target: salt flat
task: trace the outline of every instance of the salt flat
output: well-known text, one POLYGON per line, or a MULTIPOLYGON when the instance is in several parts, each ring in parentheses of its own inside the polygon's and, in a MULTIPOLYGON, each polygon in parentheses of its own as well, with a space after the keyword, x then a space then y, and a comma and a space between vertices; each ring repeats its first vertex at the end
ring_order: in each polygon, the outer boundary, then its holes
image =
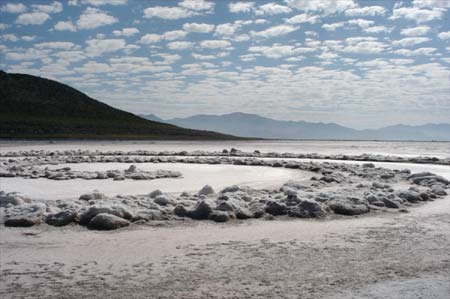
MULTIPOLYGON (((191 298, 376 298, 383 292, 385 298, 436 298, 445 298, 450 269, 450 221, 450 196, 442 196, 434 200, 405 206, 405 210, 371 209, 371 213, 354 216, 343 216, 331 213, 326 218, 306 219, 281 217, 230 221, 226 223, 192 220, 186 217, 181 221, 152 220, 133 224, 125 228, 109 232, 92 230, 76 225, 56 227, 42 223, 31 227, 2 227, 0 231, 1 245, 1 273, 0 294, 3 298, 56 297, 60 298, 101 297, 119 298, 128 297, 191 298)), ((21 177, 1 178, 1 191, 21 191, 35 199, 53 202, 57 199, 74 199, 83 193, 98 189, 106 195, 108 201, 118 194, 130 195, 143 194, 146 200, 150 191, 160 189, 165 193, 196 192, 207 183, 217 191, 229 185, 249 186, 256 190, 260 188, 279 189, 288 179, 300 183, 313 182, 298 188, 321 188, 326 192, 349 192, 362 180, 369 192, 388 192, 383 189, 372 190, 369 183, 380 180, 378 174, 392 174, 396 177, 383 180, 395 189, 404 190, 410 186, 403 174, 392 170, 410 169, 412 173, 431 172, 450 180, 450 167, 445 165, 375 162, 365 168, 360 166, 364 161, 289 159, 284 166, 313 162, 313 166, 324 165, 325 174, 333 169, 337 178, 341 172, 371 174, 366 177, 351 176, 342 178, 341 184, 309 181, 313 173, 309 170, 269 167, 277 159, 261 158, 267 166, 220 164, 156 163, 138 163, 137 168, 148 171, 159 169, 182 171, 183 178, 144 180, 92 180, 72 179, 60 181, 41 178, 35 179, 21 177)), ((130 163, 99 163, 40 164, 35 167, 54 169, 69 167, 74 171, 105 171, 115 169, 124 170, 130 168, 130 163)), ((75 143, 51 144, 31 145, 35 149, 79 148, 75 143)), ((28 150, 28 145, 18 146, 13 142, 1 151, 28 150)), ((448 157, 445 145, 429 155, 448 157)), ((151 143, 148 148, 171 149, 165 144, 151 143)), ((264 150, 251 143, 243 146, 249 150, 264 150)), ((106 147, 113 149, 123 149, 124 144, 112 145, 106 147)), ((222 150, 223 144, 215 144, 210 150, 222 150)), ((427 151, 431 143, 419 145, 422 151, 427 151)), ((92 143, 82 143, 78 146, 92 149, 92 143)), ((205 148, 192 142, 192 149, 205 148)), ((130 145, 138 150, 142 144, 130 145)), ((339 144, 336 150, 345 151, 339 144)), ((240 157, 229 157, 230 162, 240 157)), ((283 152, 289 149, 281 145, 283 152)), ((97 144, 99 150, 105 149, 97 144)))

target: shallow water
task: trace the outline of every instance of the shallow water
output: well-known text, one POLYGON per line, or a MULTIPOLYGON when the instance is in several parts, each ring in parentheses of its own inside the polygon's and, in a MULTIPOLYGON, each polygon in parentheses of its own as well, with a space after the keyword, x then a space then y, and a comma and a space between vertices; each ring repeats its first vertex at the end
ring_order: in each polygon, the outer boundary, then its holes
POLYGON ((442 158, 450 157, 450 142, 402 142, 380 141, 299 141, 277 140, 266 140, 262 141, 58 141, 54 144, 47 141, 16 141, 0 142, 0 152, 27 150, 37 150, 41 149, 50 150, 67 150, 72 149, 95 150, 121 150, 125 151, 140 150, 146 150, 161 151, 165 150, 178 151, 193 151, 197 150, 212 151, 220 151, 234 147, 240 150, 251 152, 255 150, 266 152, 314 153, 325 154, 343 154, 352 155, 365 154, 395 155, 404 157, 423 156, 428 156, 442 158))
MULTIPOLYGON (((167 192, 181 192, 185 191, 192 192, 200 190, 204 185, 208 184, 218 191, 228 186, 235 185, 248 186, 256 188, 278 188, 287 181, 309 178, 309 174, 296 170, 281 168, 257 167, 225 165, 188 164, 180 163, 138 163, 138 169, 149 171, 160 169, 181 171, 184 178, 168 178, 152 180, 133 180, 115 181, 111 179, 105 180, 84 180, 80 179, 61 181, 57 181, 45 179, 1 178, 1 190, 8 192, 18 191, 33 198, 40 199, 61 199, 78 198, 81 194, 91 192, 96 189, 109 196, 113 196, 118 194, 127 195, 145 194, 157 189, 167 192)), ((69 167, 73 170, 86 171, 102 171, 118 169, 123 171, 131 165, 127 163, 81 163, 79 164, 69 164, 49 165, 48 167, 53 169, 65 167, 69 167)))
MULTIPOLYGON (((208 165, 173 163, 139 163, 138 168, 145 170, 152 170, 161 169, 182 171, 183 175, 182 179, 160 179, 149 181, 140 181, 84 180, 54 181, 43 179, 1 178, 0 189, 7 192, 18 191, 34 198, 49 199, 58 199, 75 198, 82 194, 97 189, 110 196, 118 195, 144 194, 156 189, 160 189, 165 192, 197 191, 207 183, 217 190, 236 184, 259 188, 277 188, 290 179, 295 180, 309 178, 309 175, 297 170, 267 167, 223 165, 208 165)), ((282 152, 332 154, 360 154, 364 153, 405 156, 427 156, 450 157, 450 143, 442 142, 377 142, 355 141, 201 141, 89 141, 65 141, 52 144, 47 141, 35 142, 16 142, 0 142, 0 152, 27 150, 57 150, 84 149, 94 151, 120 150, 124 151, 143 150, 161 151, 165 150, 176 151, 193 151, 197 150, 212 151, 220 151, 225 148, 229 149, 232 147, 251 152, 256 149, 262 152, 282 152)), ((402 163, 376 162, 375 166, 393 169, 409 169, 413 172, 430 171, 450 179, 450 166, 402 163)), ((64 164, 48 166, 54 168, 69 167, 74 170, 99 171, 128 168, 130 163, 82 163, 80 164, 64 164)), ((351 161, 340 161, 326 160, 330 162, 347 163, 362 163, 351 161)), ((309 159, 291 159, 299 161, 312 161, 309 159)), ((317 162, 326 162, 324 159, 317 162)))

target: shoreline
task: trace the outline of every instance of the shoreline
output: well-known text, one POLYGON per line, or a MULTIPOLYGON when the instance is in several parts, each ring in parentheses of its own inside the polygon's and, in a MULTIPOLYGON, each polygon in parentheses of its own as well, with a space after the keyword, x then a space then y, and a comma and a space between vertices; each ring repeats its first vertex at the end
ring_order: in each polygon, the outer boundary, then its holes
MULTIPOLYGON (((127 294, 136 297, 233 298, 237 296, 244 298, 256 297, 261 298, 289 298, 297 296, 304 298, 333 298, 350 294, 358 294, 371 286, 397 281, 402 282, 415 277, 437 277, 441 280, 427 287, 433 290, 442 279, 450 269, 450 255, 446 249, 450 244, 448 212, 450 201, 447 197, 413 209, 407 214, 376 214, 355 218, 335 219, 330 221, 296 220, 255 221, 229 225, 206 222, 197 222, 191 226, 159 227, 139 227, 113 232, 82 231, 78 228, 59 229, 46 226, 27 228, 8 228, 2 231, 3 246, 2 273, 5 278, 0 294, 5 298, 34 296, 39 297, 59 296, 63 298, 75 298, 81 296, 94 296, 120 298, 127 294)), ((410 288, 417 295, 425 288, 416 286, 415 290, 410 288)), ((395 288, 388 286, 389 294, 395 296, 395 288)))

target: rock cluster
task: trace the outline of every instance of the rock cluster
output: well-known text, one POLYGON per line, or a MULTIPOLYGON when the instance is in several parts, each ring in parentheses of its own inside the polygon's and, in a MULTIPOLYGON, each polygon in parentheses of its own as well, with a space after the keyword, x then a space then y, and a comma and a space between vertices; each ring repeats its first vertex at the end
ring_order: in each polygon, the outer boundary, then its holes
MULTIPOLYGON (((109 230, 121 228, 134 223, 140 223, 155 220, 176 220, 182 218, 188 218, 196 220, 211 220, 217 222, 226 222, 233 219, 270 218, 276 217, 321 218, 334 214, 349 216, 359 215, 373 211, 388 211, 407 207, 420 202, 431 200, 446 195, 450 184, 447 180, 431 173, 422 173, 410 174, 408 170, 394 171, 364 166, 323 163, 319 169, 317 165, 309 165, 308 169, 315 175, 308 180, 287 182, 280 189, 272 190, 260 189, 238 186, 231 186, 217 192, 210 186, 205 186, 196 193, 166 194, 159 190, 155 190, 146 195, 108 197, 98 191, 81 195, 78 199, 66 201, 34 201, 17 193, 8 193, 0 192, 0 221, 6 226, 31 226, 44 223, 55 226, 64 226, 72 223, 85 226, 90 229, 109 230), (323 180, 316 177, 331 177, 335 180, 323 180), (409 181, 410 186, 407 190, 402 186, 409 181)), ((305 168, 305 164, 298 167, 305 168)))
POLYGON ((34 179, 39 178, 44 178, 52 180, 69 180, 73 179, 98 180, 112 179, 115 180, 124 180, 128 179, 137 180, 150 180, 164 178, 182 178, 182 173, 178 171, 161 170, 151 171, 145 171, 137 169, 136 165, 131 165, 127 170, 123 171, 119 170, 97 171, 73 171, 70 167, 66 167, 57 169, 41 168, 34 165, 15 165, 4 167, 0 166, 0 177, 18 177, 34 179))
POLYGON ((81 158, 86 157, 90 158, 97 157, 102 157, 105 162, 110 161, 111 158, 118 157, 125 158, 121 161, 128 163, 139 163, 139 160, 145 157, 167 157, 171 156, 194 157, 242 157, 247 158, 251 157, 289 159, 289 158, 304 159, 320 159, 364 161, 405 163, 428 164, 450 165, 450 157, 446 158, 428 157, 404 157, 368 154, 352 155, 334 155, 311 153, 308 154, 284 153, 273 152, 263 153, 257 150, 250 152, 246 152, 233 148, 229 150, 225 149, 221 151, 195 151, 191 152, 183 151, 149 151, 145 150, 127 151, 100 151, 78 150, 57 150, 53 151, 35 150, 0 153, 0 158, 13 158, 18 157, 31 158, 35 157, 49 161, 56 157, 76 157, 81 158), (138 157, 139 159, 133 158, 138 157))

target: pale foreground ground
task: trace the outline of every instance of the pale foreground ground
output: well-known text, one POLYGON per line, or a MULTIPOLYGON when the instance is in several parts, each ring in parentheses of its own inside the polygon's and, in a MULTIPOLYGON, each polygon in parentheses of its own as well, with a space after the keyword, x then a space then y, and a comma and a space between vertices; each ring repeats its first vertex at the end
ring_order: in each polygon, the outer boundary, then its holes
POLYGON ((122 230, 109 232, 90 231, 80 227, 55 228, 44 225, 31 228, 1 228, 1 271, 0 298, 243 298, 450 298, 450 197, 416 207, 410 208, 410 213, 388 213, 367 215, 358 219, 349 217, 330 220, 259 220, 221 224, 202 222, 174 224, 151 227, 141 225, 122 230))

